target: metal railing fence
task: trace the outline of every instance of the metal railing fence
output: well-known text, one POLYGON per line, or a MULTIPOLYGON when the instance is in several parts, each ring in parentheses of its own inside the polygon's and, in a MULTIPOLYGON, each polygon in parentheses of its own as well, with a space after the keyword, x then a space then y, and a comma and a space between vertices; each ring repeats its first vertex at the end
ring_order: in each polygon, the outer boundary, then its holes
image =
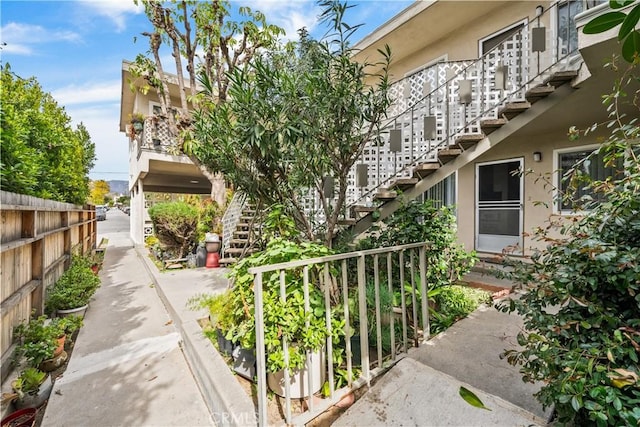
POLYGON ((283 387, 285 423, 290 424, 303 424, 338 401, 351 390, 370 383, 371 379, 401 358, 411 346, 417 346, 429 338, 429 315, 426 253, 430 243, 422 242, 412 244, 347 253, 250 268, 249 272, 254 278, 257 381, 259 425, 269 425, 267 410, 267 387, 277 380, 283 387), (289 358, 292 350, 296 351, 304 345, 287 338, 288 334, 282 331, 276 345, 272 339, 265 341, 265 328, 271 327, 272 313, 265 311, 265 298, 272 304, 274 294, 278 296, 281 308, 298 298, 304 298, 305 328, 295 336, 303 336, 310 333, 310 318, 320 312, 312 308, 312 303, 317 306, 320 293, 326 333, 322 348, 304 348, 306 363, 303 369, 291 369, 289 358), (267 372, 267 356, 276 351, 282 351, 285 368, 278 372, 267 372), (294 415, 292 411, 292 396, 306 398, 308 410, 294 415), (321 376, 311 372, 313 359, 318 359, 317 352, 327 367, 319 366, 321 376), (315 402, 313 396, 321 387, 327 396, 319 402, 315 402), (327 379, 320 384, 314 382, 325 375, 327 379), (343 381, 346 386, 337 388, 343 381))

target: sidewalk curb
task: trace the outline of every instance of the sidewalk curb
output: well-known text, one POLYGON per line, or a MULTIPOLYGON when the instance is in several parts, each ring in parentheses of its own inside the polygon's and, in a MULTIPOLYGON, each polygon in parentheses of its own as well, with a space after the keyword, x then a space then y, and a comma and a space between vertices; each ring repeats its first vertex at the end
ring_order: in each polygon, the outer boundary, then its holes
POLYGON ((189 366, 212 417, 217 426, 257 426, 256 409, 251 400, 239 384, 220 354, 203 334, 201 328, 195 320, 183 322, 176 309, 172 306, 156 276, 157 269, 143 252, 143 247, 136 245, 135 249, 138 256, 142 261, 149 276, 152 280, 157 293, 165 306, 172 320, 182 339, 181 347, 189 366))

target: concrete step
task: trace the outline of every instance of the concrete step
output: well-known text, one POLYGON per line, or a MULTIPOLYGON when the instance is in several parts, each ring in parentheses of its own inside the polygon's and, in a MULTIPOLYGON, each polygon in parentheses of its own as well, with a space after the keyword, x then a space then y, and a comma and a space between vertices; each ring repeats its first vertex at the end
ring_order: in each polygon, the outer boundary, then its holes
POLYGON ((430 175, 441 167, 440 162, 428 162, 426 163, 422 163, 415 166, 413 172, 415 177, 422 179, 423 178, 430 175))
POLYGON ((480 126, 484 134, 488 135, 505 125, 509 121, 505 118, 499 118, 497 119, 489 119, 481 120, 480 126))
POLYGON ((497 113, 499 117, 503 117, 510 120, 511 119, 532 107, 530 102, 524 101, 520 101, 518 102, 512 102, 508 103, 503 107, 497 113))
POLYGON ((385 202, 387 201, 394 200, 397 196, 397 192, 384 188, 380 188, 376 194, 373 196, 374 200, 377 200, 385 202))
POLYGON ((503 399, 533 414, 543 420, 547 420, 551 414, 551 409, 543 410, 541 404, 532 396, 540 389, 541 384, 524 383, 518 366, 512 366, 504 359, 500 359, 500 354, 506 349, 518 349, 517 336, 523 327, 523 320, 517 315, 503 313, 492 307, 482 306, 466 318, 459 321, 442 333, 431 339, 428 344, 409 352, 411 358, 441 372, 454 377, 461 382, 503 399))
POLYGON ((545 84, 551 85, 555 87, 558 87, 572 80, 578 75, 578 71, 574 70, 565 71, 557 72, 544 81, 544 85, 545 84))
POLYGON ((479 133, 477 134, 467 134, 458 136, 455 140, 455 144, 464 150, 472 147, 485 138, 485 134, 479 133))
POLYGON ((419 178, 398 178, 391 183, 389 187, 390 189, 394 189, 405 190, 412 187, 419 182, 419 178))
POLYGON ((525 99, 532 104, 548 96, 555 91, 555 87, 548 85, 541 85, 531 89, 525 93, 525 99))
POLYGON ((445 164, 459 156, 461 153, 462 155, 462 150, 458 148, 446 148, 438 151, 438 157, 439 161, 445 164))

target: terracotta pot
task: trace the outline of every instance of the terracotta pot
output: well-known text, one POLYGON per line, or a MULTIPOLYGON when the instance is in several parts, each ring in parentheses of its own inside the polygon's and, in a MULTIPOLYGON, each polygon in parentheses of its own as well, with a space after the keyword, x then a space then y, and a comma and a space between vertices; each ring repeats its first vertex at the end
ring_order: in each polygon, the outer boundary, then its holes
POLYGON ((53 357, 55 358, 56 357, 60 355, 64 350, 64 346, 66 338, 66 335, 62 335, 64 336, 57 338, 57 341, 58 345, 54 351, 53 357))
POLYGON ((43 361, 38 368, 42 371, 47 372, 51 372, 57 369, 63 365, 67 361, 68 355, 65 350, 60 355, 43 361))

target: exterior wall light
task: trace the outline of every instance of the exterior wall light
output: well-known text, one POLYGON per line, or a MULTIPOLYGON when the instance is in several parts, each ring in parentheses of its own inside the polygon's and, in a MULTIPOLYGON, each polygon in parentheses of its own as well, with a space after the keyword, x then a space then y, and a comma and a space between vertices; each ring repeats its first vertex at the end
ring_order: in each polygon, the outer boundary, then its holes
POLYGON ((538 17, 542 15, 544 11, 544 7, 542 5, 538 5, 537 7, 536 5, 536 17, 538 17))
POLYGON ((535 152, 533 152, 533 158, 534 162, 540 162, 542 159, 542 153, 537 151, 535 152))

